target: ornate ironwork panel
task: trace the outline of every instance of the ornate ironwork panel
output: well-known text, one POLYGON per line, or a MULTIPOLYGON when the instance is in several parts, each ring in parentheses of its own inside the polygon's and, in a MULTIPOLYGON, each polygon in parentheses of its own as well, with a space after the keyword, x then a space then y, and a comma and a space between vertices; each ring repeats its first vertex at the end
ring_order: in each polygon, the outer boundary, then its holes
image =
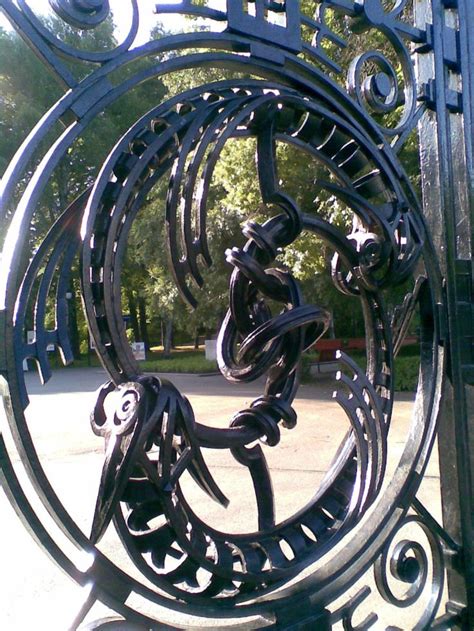
POLYGON ((88 50, 80 36, 110 21, 108 0, 49 0, 52 13, 75 38, 60 37, 24 0, 0 0, 2 13, 58 81, 63 95, 47 110, 13 156, 1 180, 3 244, 0 283, 0 373, 7 420, 0 443, 1 483, 19 515, 54 561, 89 592, 71 628, 79 628, 96 601, 102 601, 120 616, 114 623, 97 622, 93 628, 201 628, 209 619, 216 627, 294 629, 474 629, 473 487, 473 212, 474 20, 470 0, 274 0, 160 3, 156 12, 182 17, 182 34, 155 33, 147 43, 136 46, 140 2, 130 0, 130 32, 112 49, 88 50), (226 381, 261 383, 261 394, 217 428, 206 423, 171 379, 142 372, 130 349, 122 314, 126 247, 154 190, 167 190, 161 209, 166 232, 156 248, 168 247, 170 271, 182 299, 195 308, 217 257, 227 261, 229 273, 228 307, 217 336, 218 366, 226 381), (328 276, 351 309, 361 309, 365 331, 366 358, 358 359, 340 349, 334 399, 349 428, 309 501, 284 519, 280 519, 268 461, 299 430, 297 405, 303 356, 330 329, 332 316, 320 295, 305 295, 297 271, 284 256, 295 247, 305 250, 304 240, 325 250, 328 276), (49 347, 57 348, 65 365, 74 360, 70 323, 75 274, 79 280, 85 321, 108 379, 97 392, 89 424, 105 452, 98 490, 91 490, 91 513, 78 519, 62 501, 43 464, 29 417, 30 399, 23 364, 34 361, 44 383, 52 377, 49 347), (209 239, 215 222, 216 174, 230 146, 253 142, 259 206, 225 252, 215 252, 209 239), (79 189, 69 193, 46 229, 39 229, 40 210, 66 158, 105 133, 107 116, 129 95, 145 87, 157 100, 110 140, 98 164, 85 169, 79 189), (182 481, 189 477, 206 497, 224 507, 232 503, 207 461, 208 451, 226 452, 251 480, 257 524, 244 532, 218 527, 196 508, 182 481), (395 359, 416 321, 419 349, 418 385, 409 426, 402 441, 397 433, 395 359), (289 185, 300 173, 283 173, 281 148, 291 150, 312 179, 314 203, 308 208, 289 185), (438 438, 442 519, 418 492, 438 438), (187 79, 166 94, 156 87, 187 72, 187 79), (18 456, 29 477, 28 485, 18 473, 18 456), (72 548, 91 559, 85 570, 72 548), (342 221, 326 208, 339 208, 342 221), (106 545, 113 538, 117 556, 106 545))

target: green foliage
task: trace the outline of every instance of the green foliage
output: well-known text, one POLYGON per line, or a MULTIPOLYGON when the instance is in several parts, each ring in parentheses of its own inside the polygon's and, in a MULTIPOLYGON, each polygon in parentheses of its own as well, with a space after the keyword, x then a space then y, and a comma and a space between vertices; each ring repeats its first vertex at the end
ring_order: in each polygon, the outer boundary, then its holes
MULTIPOLYGON (((147 360, 138 362, 140 367, 144 372, 149 372, 164 373, 168 372, 175 373, 204 374, 218 372, 217 362, 206 360, 206 359, 203 351, 183 351, 181 350, 173 354, 171 358, 166 358, 162 352, 149 352, 147 360)), ((88 354, 87 342, 84 340, 81 345, 81 354, 72 365, 65 369, 69 370, 77 368, 94 367, 100 367, 100 361, 93 350, 88 354)), ((56 357, 55 366, 60 367, 60 361, 56 357)))
MULTIPOLYGON (((419 373, 419 349, 415 347, 407 347, 402 354, 396 357, 394 363, 394 387, 395 391, 399 391, 414 392, 417 388, 419 373)), ((303 355, 301 365, 301 379, 303 383, 314 383, 315 378, 311 374, 311 366, 318 361, 318 353, 308 352, 303 355)), ((364 351, 353 351, 348 354, 354 359, 361 369, 366 370, 366 359, 364 351)))
POLYGON ((88 347, 89 343, 88 339, 82 339, 80 343, 80 352, 81 356, 86 356, 88 352, 88 347))
MULTIPOLYGON (((116 101, 103 113, 98 115, 69 149, 53 172, 46 188, 36 208, 29 236, 31 252, 34 251, 58 216, 76 196, 93 183, 104 160, 117 141, 133 122, 159 102, 165 91, 163 85, 155 80, 152 89, 146 84, 139 85, 116 101)), ((52 75, 15 32, 0 30, 0 176, 25 138, 49 108, 63 95, 63 91, 52 75)), ((58 18, 52 17, 46 26, 62 40, 77 47, 98 50, 109 49, 116 45, 111 20, 107 20, 98 27, 89 31, 79 32, 58 18)), ((71 337, 76 356, 82 348, 87 346, 87 331, 78 301, 75 306, 70 305, 71 311, 77 313, 78 319, 70 317, 71 337)), ((64 127, 58 127, 36 147, 28 166, 25 182, 21 182, 18 190, 19 194, 36 167, 40 158, 64 127)), ((112 79, 116 83, 123 81, 140 68, 154 62, 139 60, 132 65, 118 70, 112 79)), ((66 62, 75 76, 80 80, 91 70, 87 64, 66 62)), ((0 243, 6 233, 9 219, 14 208, 14 203, 0 223, 0 243)), ((49 326, 54 327, 54 318, 51 312, 47 318, 49 326)), ((77 286, 69 288, 78 297, 78 284, 74 281, 77 286)), ((76 264, 72 273, 77 277, 78 271, 76 264)), ((25 250, 25 257, 32 255, 25 250)))
POLYGON ((170 358, 163 358, 151 359, 140 363, 141 369, 146 372, 155 372, 162 373, 164 372, 201 374, 218 372, 217 362, 206 360, 202 352, 190 352, 181 352, 174 355, 170 358))
POLYGON ((312 365, 316 363, 318 359, 318 354, 312 351, 308 351, 302 355, 301 359, 300 368, 300 378, 303 383, 310 383, 314 379, 311 374, 311 369, 312 365))
MULTIPOLYGON (((165 358, 162 353, 150 354, 146 361, 139 362, 141 369, 146 372, 167 373, 165 372, 175 373, 204 374, 218 372, 217 362, 206 360, 203 351, 179 351, 170 358, 165 358)), ((415 392, 418 383, 419 361, 418 356, 398 356, 395 360, 394 370, 396 391, 415 392)), ((309 352, 303 354, 300 369, 300 378, 303 383, 314 383, 316 378, 311 375, 311 367, 318 359, 317 353, 309 352)), ((87 358, 87 341, 81 343, 82 358, 75 362, 73 367, 100 366, 99 360, 93 352, 87 358)), ((352 355, 362 369, 365 369, 365 356, 360 354, 356 356, 353 352, 352 355)))
POLYGON ((418 383, 419 363, 419 358, 415 357, 400 356, 395 359, 394 371, 395 375, 395 391, 415 391, 418 383))
MULTIPOLYGON (((204 288, 190 287, 198 301, 198 309, 191 311, 180 297, 170 270, 166 249, 165 208, 169 173, 164 176, 151 192, 146 204, 138 213, 130 234, 126 260, 122 271, 123 311, 132 311, 140 299, 145 305, 145 319, 156 336, 163 322, 171 323, 189 336, 201 332, 215 332, 226 312, 228 300, 228 282, 232 269, 225 261, 225 249, 235 246, 241 247, 245 240, 242 234, 243 223, 250 219, 263 222, 280 210, 262 203, 255 160, 256 144, 252 138, 228 140, 214 173, 208 204, 207 231, 213 266, 209 271, 202 265, 204 288)), ((243 74, 215 68, 196 68, 169 74, 161 81, 152 80, 136 87, 111 106, 90 125, 54 171, 48 188, 40 203, 30 238, 33 247, 42 239, 49 226, 70 201, 86 186, 93 182, 103 161, 117 140, 142 114, 169 97, 194 87, 227 78, 240 78, 243 74)), ((62 90, 17 35, 0 30, 0 176, 22 141, 48 108, 62 95, 62 90)), ((332 312, 337 337, 364 336, 364 322, 359 300, 339 294, 331 280, 329 270, 332 251, 320 238, 306 232, 278 256, 277 265, 290 270, 301 285, 305 299, 332 312)), ((315 214, 346 231, 352 222, 352 212, 336 198, 327 194, 319 181, 333 177, 323 164, 290 143, 279 142, 277 147, 278 173, 281 189, 294 198, 305 213, 315 214)), ((346 70, 356 56, 370 47, 380 49, 393 64, 401 82, 402 70, 392 45, 378 30, 362 30, 349 38, 345 48, 325 40, 326 51, 346 70)), ((103 50, 114 45, 113 24, 108 20, 98 28, 80 33, 54 17, 48 27, 62 39, 76 46, 103 50)), ((418 179, 417 139, 414 132, 404 147, 402 157, 416 185, 418 179)), ((340 13, 326 7, 325 18, 327 25, 344 38, 352 23, 340 13)), ((155 59, 137 61, 111 75, 111 83, 116 86, 141 67, 156 63, 155 59)), ((394 290, 385 296, 389 312, 402 298, 408 285, 394 290)), ((72 64, 71 70, 79 80, 89 71, 88 65, 72 64)), ((401 107, 379 121, 392 127, 400 116, 401 107)), ((85 319, 79 316, 78 325, 83 348, 87 348, 85 319)), ((315 2, 302 0, 301 7, 310 16, 314 10, 315 2)), ((335 80, 345 83, 346 75, 344 71, 339 77, 333 74, 335 80)), ((376 66, 368 64, 365 74, 377 71, 376 66)), ((156 28, 151 37, 163 35, 156 28)))

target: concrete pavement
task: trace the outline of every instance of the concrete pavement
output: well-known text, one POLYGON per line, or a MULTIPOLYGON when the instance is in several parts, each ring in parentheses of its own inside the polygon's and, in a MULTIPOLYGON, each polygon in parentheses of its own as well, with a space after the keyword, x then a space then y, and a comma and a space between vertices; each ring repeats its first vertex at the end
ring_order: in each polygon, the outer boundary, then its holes
MULTIPOLYGON (((95 400, 94 391, 107 379, 102 369, 70 369, 56 371, 50 383, 42 387, 34 373, 28 373, 27 382, 31 403, 27 411, 28 423, 42 464, 60 500, 85 533, 89 533, 103 458, 103 441, 93 434, 89 425, 89 412, 95 400)), ((1 527, 0 551, 2 563, 0 598, 0 629, 9 631, 66 629, 82 598, 81 590, 45 557, 23 528, 4 497, 0 495, 1 527)), ((292 430, 283 430, 280 445, 265 449, 275 488, 278 521, 287 518, 304 505, 314 493, 348 427, 348 422, 343 412, 332 399, 334 381, 326 378, 313 384, 301 386, 295 405, 299 424, 292 430)), ((198 515, 219 529, 240 532, 255 528, 256 516, 250 479, 226 450, 205 450, 205 457, 216 480, 231 501, 227 511, 214 503, 189 481, 184 484, 198 515)), ((197 421, 210 425, 226 427, 235 412, 245 408, 262 393, 263 383, 237 385, 228 383, 220 376, 166 375, 191 400, 197 421)), ((409 427, 413 396, 398 393, 390 437, 389 473, 397 466, 409 427)), ((435 515, 439 516, 438 482, 436 458, 432 458, 421 494, 435 515)), ((126 558, 111 529, 100 544, 104 551, 125 564, 126 558)), ((108 610, 98 605, 88 618, 99 617, 108 610)))

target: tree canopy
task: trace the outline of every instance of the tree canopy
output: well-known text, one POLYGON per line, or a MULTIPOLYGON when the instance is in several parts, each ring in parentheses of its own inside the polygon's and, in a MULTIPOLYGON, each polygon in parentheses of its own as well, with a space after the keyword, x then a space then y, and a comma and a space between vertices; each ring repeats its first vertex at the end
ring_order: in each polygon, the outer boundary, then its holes
MULTIPOLYGON (((225 249, 243 244, 242 225, 249 219, 261 220, 275 212, 262 202, 255 162, 255 138, 235 138, 228 142, 215 169, 208 207, 207 228, 213 267, 204 272, 204 288, 196 291, 199 306, 192 312, 180 298, 169 268, 165 246, 165 206, 170 171, 153 189, 133 224, 122 275, 123 311, 127 314, 132 337, 157 345, 163 338, 169 350, 172 327, 189 338, 216 331, 227 309, 228 280, 232 269, 225 261, 225 249)), ((187 72, 175 73, 152 85, 145 83, 129 92, 94 121, 55 170, 37 213, 30 237, 32 243, 39 242, 58 215, 84 188, 92 184, 103 161, 115 143, 134 121, 151 108, 170 96, 229 75, 218 69, 197 69, 187 72)), ((63 94, 61 89, 16 33, 0 30, 0 175, 4 171, 14 152, 44 113, 63 94)), ((334 313, 337 336, 364 335, 363 318, 358 309, 347 309, 347 298, 341 297, 332 284, 328 270, 332 253, 324 243, 313 235, 305 233, 279 256, 279 265, 289 268, 301 284, 308 298, 334 313)), ((316 160, 292 145, 280 142, 277 149, 278 167, 282 188, 294 198, 306 213, 317 213, 337 226, 349 226, 353 216, 342 203, 317 186, 322 167, 316 160)), ((109 19, 97 28, 80 34, 58 18, 51 18, 48 27, 63 39, 77 46, 92 46, 98 50, 114 45, 114 26, 109 19)), ((72 316, 75 353, 86 339, 85 322, 73 312, 72 316)), ((337 54, 340 62, 345 65, 360 47, 367 45, 362 36, 351 40, 351 50, 338 47, 337 54)), ((415 139, 407 143, 406 158, 416 183, 417 147, 415 139)), ((344 34, 344 21, 335 14, 328 17, 335 31, 344 34)), ((71 70, 80 80, 85 67, 71 64, 71 70)), ((77 281, 72 290, 78 297, 80 289, 77 281)), ((395 304, 399 295, 396 291, 391 298, 395 304)))

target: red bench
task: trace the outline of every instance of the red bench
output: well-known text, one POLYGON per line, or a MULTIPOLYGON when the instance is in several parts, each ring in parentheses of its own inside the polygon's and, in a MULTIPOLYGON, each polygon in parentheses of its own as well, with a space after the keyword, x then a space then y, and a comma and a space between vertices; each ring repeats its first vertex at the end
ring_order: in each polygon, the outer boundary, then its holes
POLYGON ((342 349, 344 345, 342 339, 333 339, 325 338, 317 341, 313 347, 319 354, 319 362, 328 362, 335 361, 336 357, 336 351, 342 349))
MULTIPOLYGON (((326 338, 318 340, 313 347, 319 354, 319 362, 328 362, 335 361, 337 350, 366 350, 366 340, 363 336, 359 338, 350 338, 346 341, 339 338, 334 339, 326 338)), ((402 341, 402 346, 415 344, 419 341, 416 336, 408 336, 402 341)))

